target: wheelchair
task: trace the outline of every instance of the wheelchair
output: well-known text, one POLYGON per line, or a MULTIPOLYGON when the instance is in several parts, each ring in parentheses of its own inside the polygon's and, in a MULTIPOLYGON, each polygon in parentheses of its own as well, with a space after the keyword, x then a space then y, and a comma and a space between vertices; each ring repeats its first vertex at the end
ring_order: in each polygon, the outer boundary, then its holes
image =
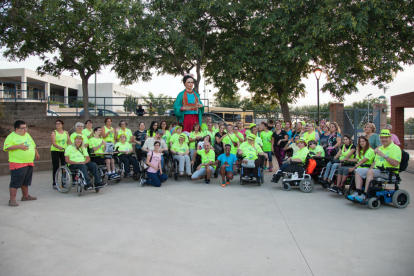
MULTIPOLYGON (((380 207, 381 203, 393 203, 394 206, 398 208, 403 208, 407 207, 410 202, 410 197, 408 192, 404 190, 400 190, 398 185, 400 184, 401 179, 398 174, 399 170, 398 168, 385 168, 376 166, 383 173, 388 173, 389 176, 388 179, 380 178, 382 177, 375 178, 367 185, 369 185, 365 200, 361 202, 356 200, 352 200, 347 197, 347 199, 354 203, 365 205, 368 205, 370 209, 376 210, 380 207), (385 189, 385 185, 394 185, 394 190, 385 189)), ((355 185, 350 185, 348 190, 348 194, 354 193, 355 189, 355 185)), ((361 188, 365 190, 365 187, 361 188)))
MULTIPOLYGON (((253 175, 253 168, 246 168, 242 166, 240 168, 240 185, 244 185, 245 181, 247 183, 257 183, 258 186, 261 186, 264 182, 264 168, 263 163, 259 168, 258 172, 258 176, 256 180, 254 180, 252 179, 253 175), (250 179, 246 179, 246 175, 248 177, 250 177, 250 179)), ((238 160, 243 160, 244 156, 240 156, 238 153, 237 156, 238 160)), ((262 156, 258 156, 258 158, 260 158, 264 159, 264 157, 262 156)))
MULTIPOLYGON (((170 158, 169 162, 171 165, 170 169, 169 167, 168 170, 168 175, 166 171, 165 173, 166 173, 168 177, 172 177, 173 173, 174 174, 174 178, 177 182, 179 175, 179 162, 178 160, 174 160, 173 156, 174 156, 170 151, 170 158)), ((194 172, 193 168, 191 165, 192 170, 191 168, 192 173, 194 172)), ((185 176, 186 176, 186 174, 182 175, 185 176)), ((166 163, 165 166, 163 167, 166 167, 166 163)))
MULTIPOLYGON (((72 186, 75 186, 79 197, 84 189, 86 191, 85 187, 87 183, 84 174, 79 170, 70 170, 68 166, 64 164, 64 166, 59 167, 55 175, 55 180, 56 186, 61 193, 67 193, 71 190, 72 186)), ((92 173, 88 172, 88 176, 92 183, 94 186, 94 178, 92 173)), ((95 188, 96 193, 99 193, 100 188, 95 188)))
POLYGON ((289 167, 283 172, 282 183, 282 189, 285 191, 289 191, 292 186, 298 186, 301 191, 305 193, 309 193, 313 191, 314 187, 314 182, 311 175, 306 173, 306 169, 309 163, 310 158, 308 156, 304 165, 300 162, 291 161, 289 167))
MULTIPOLYGON (((110 179, 108 179, 108 180, 117 182, 118 184, 121 180, 121 176, 124 170, 124 165, 117 157, 118 152, 112 152, 108 153, 105 153, 104 155, 106 156, 111 155, 114 159, 115 171, 118 175, 118 177, 113 177, 110 179)), ((103 181, 103 179, 105 179, 107 171, 106 165, 98 164, 97 163, 98 170, 103 181)), ((104 154, 94 154, 92 155, 98 156, 102 156, 104 154)))

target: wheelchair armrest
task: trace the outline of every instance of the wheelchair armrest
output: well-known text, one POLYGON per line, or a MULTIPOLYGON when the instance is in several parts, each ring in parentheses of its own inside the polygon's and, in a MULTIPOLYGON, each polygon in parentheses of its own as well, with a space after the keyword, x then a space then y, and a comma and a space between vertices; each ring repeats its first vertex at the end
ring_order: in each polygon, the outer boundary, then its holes
POLYGON ((345 162, 341 162, 343 166, 351 167, 356 165, 358 163, 354 162, 350 162, 346 161, 345 162))
POLYGON ((315 155, 315 156, 310 157, 313 159, 321 159, 321 160, 325 158, 326 157, 318 156, 315 155))
POLYGON ((340 163, 340 160, 338 159, 334 159, 330 162, 335 163, 340 163))
POLYGON ((301 162, 294 161, 290 161, 290 164, 293 165, 303 165, 303 163, 301 162))
POLYGON ((370 168, 371 166, 371 164, 362 164, 361 167, 366 168, 370 168))

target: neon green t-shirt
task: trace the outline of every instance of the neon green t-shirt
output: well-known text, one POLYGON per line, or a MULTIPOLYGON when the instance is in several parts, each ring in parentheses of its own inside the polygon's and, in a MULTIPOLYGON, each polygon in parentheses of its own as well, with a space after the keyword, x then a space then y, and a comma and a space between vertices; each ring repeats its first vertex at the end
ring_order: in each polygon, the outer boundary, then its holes
POLYGON ((301 159, 303 164, 305 163, 307 155, 308 155, 309 151, 307 147, 303 147, 305 148, 300 149, 295 153, 292 155, 292 160, 295 159, 301 159))
POLYGON ((263 146, 263 151, 266 152, 271 152, 272 150, 272 144, 271 144, 273 132, 269 131, 262 131, 260 135, 261 140, 262 138, 263 146))
MULTIPOLYGON (((203 137, 203 133, 202 132, 198 132, 197 135, 194 131, 190 133, 189 138, 191 139, 195 139, 196 137, 201 138, 203 137)), ((194 149, 196 148, 195 145, 195 141, 189 143, 189 147, 190 149, 194 149)))
MULTIPOLYGON (((130 143, 126 142, 124 144, 121 142, 117 142, 115 145, 115 149, 118 149, 118 151, 127 151, 132 150, 132 145, 130 143)), ((118 156, 122 154, 125 154, 123 153, 119 153, 118 156)))
POLYGON ((181 146, 179 142, 177 142, 172 145, 171 150, 175 151, 179 153, 186 153, 189 148, 187 144, 184 142, 181 146))
MULTIPOLYGON (((201 150, 197 150, 197 154, 199 154, 202 158, 202 163, 207 163, 211 161, 214 162, 215 160, 215 154, 214 150, 211 150, 211 148, 207 154, 204 149, 201 150)), ((216 166, 213 166, 213 168, 216 168, 216 166)), ((204 167, 203 165, 202 167, 204 167)))
POLYGON ((320 157, 321 155, 321 157, 325 157, 325 152, 322 146, 318 145, 314 148, 316 149, 311 150, 313 149, 309 149, 309 152, 311 156, 317 155, 320 151, 321 153, 320 157))
POLYGON ((75 148, 77 147, 73 145, 70 145, 66 148, 64 156, 69 156, 69 159, 74 162, 85 162, 86 160, 86 156, 89 156, 87 151, 86 148, 82 147, 79 149, 75 148))
POLYGON ((229 144, 231 145, 231 149, 230 153, 235 154, 237 154, 237 146, 238 145, 234 146, 233 142, 235 143, 239 142, 239 140, 235 134, 233 133, 230 135, 227 134, 222 140, 222 141, 224 145, 229 144))
POLYGON ((243 155, 244 155, 246 159, 251 160, 255 160, 258 158, 258 154, 264 151, 260 147, 256 142, 254 146, 252 146, 246 141, 241 144, 240 149, 241 150, 243 151, 243 155))
MULTIPOLYGON (((209 130, 208 129, 208 127, 206 123, 202 123, 201 126, 201 131, 209 130)), ((216 130, 214 126, 212 128, 213 132, 216 130)))
MULTIPOLYGON (((346 158, 346 157, 351 151, 353 147, 352 143, 345 152, 345 148, 346 149, 345 145, 343 145, 341 150, 341 154, 339 158, 339 160, 342 160, 346 158)), ((350 158, 354 158, 355 154, 352 154, 350 157, 350 158)))
POLYGON ((211 145, 214 146, 215 139, 215 135, 216 131, 213 127, 212 131, 210 131, 207 129, 206 128, 203 132, 203 137, 207 136, 208 135, 210 136, 211 140, 211 145))
MULTIPOLYGON (((100 138, 98 138, 92 137, 89 141, 89 148, 97 147, 97 146, 101 144, 104 139, 100 138)), ((95 153, 104 153, 105 151, 105 145, 103 145, 97 150, 93 152, 95 153)))
MULTIPOLYGON (((381 146, 379 149, 380 151, 389 157, 400 162, 401 162, 402 152, 400 148, 392 142, 391 143, 388 147, 381 146)), ((385 168, 399 168, 399 164, 398 166, 393 166, 388 163, 385 159, 385 158, 378 155, 376 155, 374 160, 375 162, 375 167, 384 165, 385 168)))
MULTIPOLYGON (((365 158, 369 159, 363 164, 371 165, 373 162, 375 157, 375 153, 373 149, 371 148, 369 148, 365 153, 365 155, 362 155, 362 151, 363 153, 362 149, 359 154, 356 155, 356 157, 358 160, 358 162, 365 158)), ((361 168, 362 168, 362 166, 358 167, 361 168)))
POLYGON ((33 163, 35 156, 35 149, 36 145, 34 141, 27 131, 26 134, 22 136, 12 132, 7 137, 4 143, 3 151, 8 151, 7 148, 16 145, 24 144, 29 148, 26 151, 19 149, 9 151, 9 162, 18 163, 33 163))
POLYGON ((303 138, 305 139, 306 143, 309 143, 309 141, 317 139, 316 138, 316 133, 314 130, 312 133, 306 132, 303 134, 303 138))
POLYGON ((153 135, 151 136, 150 134, 150 130, 147 130, 146 135, 147 133, 148 137, 153 137, 156 135, 156 131, 153 131, 153 135))
MULTIPOLYGON (((70 140, 72 143, 73 145, 75 141, 75 137, 80 134, 77 133, 75 132, 70 135, 70 140)), ((84 144, 88 144, 89 142, 86 135, 82 133, 83 141, 84 144)))
POLYGON ((126 128, 124 132, 121 128, 117 134, 118 136, 122 134, 125 134, 126 136, 126 142, 129 143, 131 136, 132 138, 132 133, 130 129, 126 128))
POLYGON ((169 143, 171 138, 171 134, 169 130, 165 130, 165 134, 160 138, 163 139, 164 139, 166 143, 168 148, 170 147, 169 143))
MULTIPOLYGON (((104 138, 103 137, 104 141, 112 143, 114 143, 115 135, 113 131, 112 133, 111 133, 107 136, 104 138)), ((104 125, 105 133, 106 135, 109 131, 113 130, 114 131, 113 127, 109 128, 108 128, 105 126, 104 125)))
POLYGON ((66 148, 68 144, 67 135, 68 135, 66 131, 65 130, 63 134, 58 133, 55 129, 55 143, 59 146, 63 148, 63 150, 60 150, 57 148, 52 144, 51 147, 51 151, 58 151, 63 152, 66 148))
MULTIPOLYGON (((89 143, 89 139, 91 138, 87 138, 93 133, 93 129, 92 128, 90 132, 87 128, 86 128, 82 130, 82 134, 85 136, 87 140, 84 141, 85 144, 88 144, 89 143)), ((93 136, 91 137, 92 139, 93 137, 93 136)))
MULTIPOLYGON (((171 143, 172 141, 172 145, 175 143, 179 142, 179 137, 182 133, 181 134, 175 133, 171 136, 170 141, 171 143)), ((188 137, 186 134, 185 137, 186 135, 185 139, 185 143, 187 143, 188 145, 189 141, 188 137)))

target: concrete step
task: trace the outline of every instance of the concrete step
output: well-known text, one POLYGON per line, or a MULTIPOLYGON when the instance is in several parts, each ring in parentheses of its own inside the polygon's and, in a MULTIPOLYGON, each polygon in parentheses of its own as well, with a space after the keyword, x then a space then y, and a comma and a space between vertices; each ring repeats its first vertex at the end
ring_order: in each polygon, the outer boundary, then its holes
MULTIPOLYGON (((43 171, 52 171, 53 167, 52 166, 52 161, 50 160, 40 160, 38 161, 34 161, 34 172, 43 171)), ((6 163, 0 163, 0 175, 10 175, 9 163, 8 162, 6 163)))
MULTIPOLYGON (((51 159, 51 157, 50 146, 48 147, 37 147, 38 152, 40 156, 40 160, 47 160, 51 159)), ((0 164, 3 163, 8 163, 8 152, 6 151, 1 150, 0 153, 0 164)))

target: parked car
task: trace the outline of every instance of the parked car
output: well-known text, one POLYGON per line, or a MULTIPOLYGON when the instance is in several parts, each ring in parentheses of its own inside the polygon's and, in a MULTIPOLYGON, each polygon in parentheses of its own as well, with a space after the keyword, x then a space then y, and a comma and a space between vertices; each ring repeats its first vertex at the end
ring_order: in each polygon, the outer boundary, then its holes
MULTIPOLYGON (((95 110, 95 108, 89 108, 89 115, 92 116, 120 116, 120 115, 110 110, 104 109, 99 109, 99 108, 95 110)), ((84 114, 84 110, 82 109, 78 114, 78 116, 83 116, 84 114)))
POLYGON ((219 116, 213 113, 209 112, 203 114, 203 117, 208 116, 210 116, 212 118, 212 122, 215 123, 219 124, 224 123, 227 127, 227 123, 219 116))
POLYGON ((50 109, 47 109, 47 116, 60 116, 58 113, 50 109))

